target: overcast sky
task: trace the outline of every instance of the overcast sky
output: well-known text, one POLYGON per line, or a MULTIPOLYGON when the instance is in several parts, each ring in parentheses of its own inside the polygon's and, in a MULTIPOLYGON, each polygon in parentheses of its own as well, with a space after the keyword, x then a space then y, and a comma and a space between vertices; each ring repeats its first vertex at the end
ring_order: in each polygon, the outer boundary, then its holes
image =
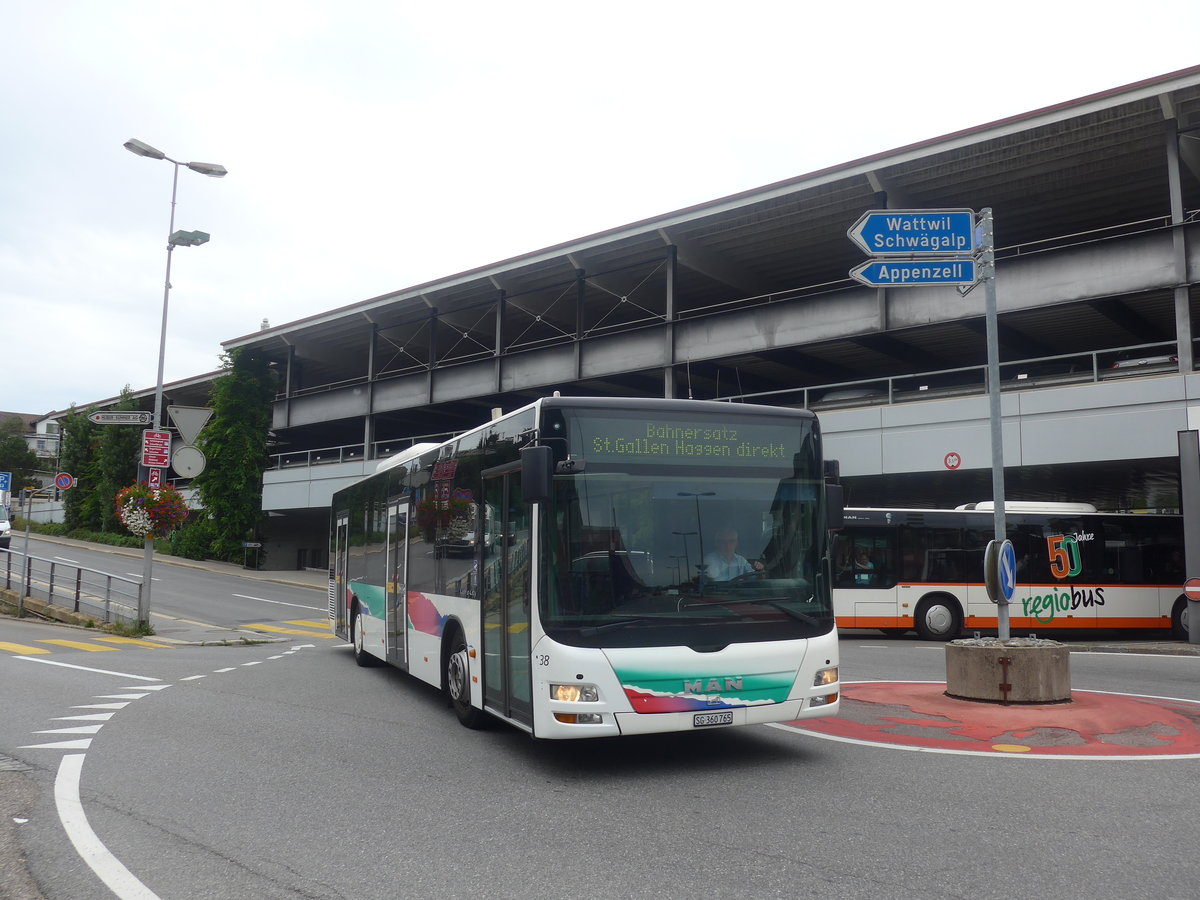
POLYGON ((0 376, 0 410, 40 414, 155 385, 173 166, 128 153, 122 143, 136 137, 177 160, 221 163, 230 173, 221 180, 180 169, 175 228, 210 232, 211 243, 174 252, 165 370, 167 382, 218 369, 221 341, 296 319, 620 225, 910 143, 1200 63, 1200 2, 1149 0, 1121 8, 1078 2, 704 2, 569 2, 425 2, 210 0, 192 4, 118 0, 0 0, 0 310, 6 339, 0 376))

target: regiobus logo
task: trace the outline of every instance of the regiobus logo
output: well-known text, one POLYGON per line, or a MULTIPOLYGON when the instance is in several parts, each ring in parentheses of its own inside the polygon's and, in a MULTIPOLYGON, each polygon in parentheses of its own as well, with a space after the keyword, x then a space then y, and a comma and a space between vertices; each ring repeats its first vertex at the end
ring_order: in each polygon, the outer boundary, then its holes
MULTIPOLYGON (((1050 624, 1058 613, 1066 613, 1078 609, 1104 605, 1104 587, 1085 587, 1072 585, 1043 594, 1022 598, 1023 615, 1032 618, 1042 624, 1050 624)), ((1079 575, 1082 570, 1082 559, 1079 542, 1094 540, 1094 533, 1080 532, 1074 534, 1051 535, 1046 538, 1048 551, 1050 574, 1056 579, 1061 580, 1079 575)))

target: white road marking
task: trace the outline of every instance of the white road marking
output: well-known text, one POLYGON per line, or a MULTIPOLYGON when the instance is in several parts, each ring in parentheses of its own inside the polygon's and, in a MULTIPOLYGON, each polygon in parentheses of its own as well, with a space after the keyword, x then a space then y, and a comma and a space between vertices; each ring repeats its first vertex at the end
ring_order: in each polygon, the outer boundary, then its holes
POLYGON ((95 725, 78 726, 56 729, 34 731, 35 734, 97 734, 103 726, 103 724, 97 724, 95 725))
POLYGON ((321 606, 312 606, 308 605, 268 599, 248 595, 232 594, 235 597, 273 604, 291 606, 310 610, 321 611, 327 609, 327 607, 321 606))
POLYGON ((149 681, 159 681, 162 679, 146 676, 144 676, 76 665, 57 661, 25 656, 16 656, 15 659, 52 665, 79 670, 111 675, 126 678, 149 681))
POLYGON ((78 740, 35 745, 24 745, 18 749, 46 749, 69 750, 82 750, 90 748, 91 738, 78 740))
POLYGON ((82 806, 79 792, 81 772, 85 754, 67 754, 62 758, 55 783, 55 800, 60 819, 68 836, 80 856, 108 888, 122 900, 160 900, 117 859, 100 840, 89 824, 82 806))

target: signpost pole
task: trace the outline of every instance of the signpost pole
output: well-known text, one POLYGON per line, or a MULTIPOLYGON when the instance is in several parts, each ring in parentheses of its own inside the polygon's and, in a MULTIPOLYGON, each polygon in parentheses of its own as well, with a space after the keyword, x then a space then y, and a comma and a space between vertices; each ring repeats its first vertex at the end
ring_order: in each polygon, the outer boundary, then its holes
MULTIPOLYGON (((998 319, 995 277, 993 218, 991 208, 983 208, 980 214, 981 239, 980 244, 981 277, 985 288, 987 366, 990 418, 992 475, 995 541, 1000 546, 1006 539, 1005 497, 1002 424, 999 367, 998 319)), ((1003 596, 997 599, 998 636, 1001 641, 1011 638, 1009 600, 1003 596)))

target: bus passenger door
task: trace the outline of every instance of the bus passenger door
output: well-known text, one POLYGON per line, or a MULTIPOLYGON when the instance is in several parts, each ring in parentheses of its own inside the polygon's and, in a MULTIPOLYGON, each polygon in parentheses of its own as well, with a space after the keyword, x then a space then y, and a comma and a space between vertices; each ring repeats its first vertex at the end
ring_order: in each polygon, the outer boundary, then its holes
POLYGON ((532 725, 530 648, 531 563, 530 516, 521 494, 520 469, 518 464, 484 474, 485 503, 496 512, 494 552, 490 557, 485 551, 482 558, 483 638, 484 704, 509 718, 532 725))
POLYGON ((409 518, 409 502, 406 500, 389 504, 387 522, 386 603, 387 661, 403 668, 407 668, 406 626, 407 620, 407 573, 409 518))
POLYGON ((336 519, 330 552, 329 607, 329 616, 333 633, 348 639, 348 628, 345 589, 346 583, 348 544, 348 515, 342 513, 336 519))

